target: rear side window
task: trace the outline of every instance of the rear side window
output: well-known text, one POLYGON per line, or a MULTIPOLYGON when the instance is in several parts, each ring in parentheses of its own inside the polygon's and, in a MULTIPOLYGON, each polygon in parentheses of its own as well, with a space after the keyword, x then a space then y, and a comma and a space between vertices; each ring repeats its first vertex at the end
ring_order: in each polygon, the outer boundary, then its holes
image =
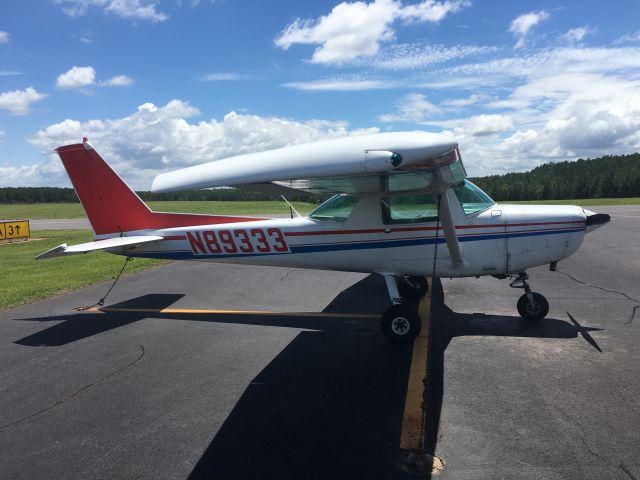
POLYGON ((356 197, 345 195, 335 195, 315 209, 308 217, 318 220, 332 220, 338 222, 345 222, 353 210, 358 200, 356 197))

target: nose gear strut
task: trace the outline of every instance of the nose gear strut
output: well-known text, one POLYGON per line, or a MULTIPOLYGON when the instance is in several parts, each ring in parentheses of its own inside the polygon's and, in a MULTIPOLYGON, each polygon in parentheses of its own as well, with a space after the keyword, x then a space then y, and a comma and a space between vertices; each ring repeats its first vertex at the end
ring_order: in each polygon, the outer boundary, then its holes
POLYGON ((529 277, 526 272, 519 272, 516 278, 510 282, 509 286, 513 288, 522 288, 525 292, 519 299, 517 303, 517 308, 519 313, 525 320, 532 321, 540 321, 548 314, 549 306, 547 299, 542 295, 531 290, 528 281, 529 277))

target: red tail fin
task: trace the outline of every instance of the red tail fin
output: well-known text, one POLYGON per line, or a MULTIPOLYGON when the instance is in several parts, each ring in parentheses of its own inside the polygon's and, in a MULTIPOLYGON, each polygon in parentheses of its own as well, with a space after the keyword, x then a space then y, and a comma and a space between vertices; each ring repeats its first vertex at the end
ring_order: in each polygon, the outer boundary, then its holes
POLYGON ((225 223, 260 220, 254 217, 235 217, 155 212, 151 211, 147 206, 100 156, 87 141, 83 143, 64 146, 56 149, 70 178, 76 192, 96 235, 104 235, 129 231, 225 223))

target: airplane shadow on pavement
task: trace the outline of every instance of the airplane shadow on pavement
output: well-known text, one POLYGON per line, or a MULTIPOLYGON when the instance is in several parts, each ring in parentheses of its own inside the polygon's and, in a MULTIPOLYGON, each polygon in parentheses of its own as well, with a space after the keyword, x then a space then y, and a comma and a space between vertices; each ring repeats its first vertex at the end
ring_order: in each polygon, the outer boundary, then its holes
MULTIPOLYGON (((399 445, 412 346, 408 344, 391 344, 382 336, 377 319, 340 316, 344 314, 380 313, 389 305, 384 280, 376 275, 371 275, 340 293, 322 313, 337 315, 316 317, 265 315, 126 312, 78 313, 54 317, 21 319, 27 321, 63 321, 15 342, 20 345, 37 346, 58 346, 123 326, 148 317, 182 320, 291 327, 305 329, 254 378, 191 472, 190 479, 213 478, 405 478, 410 476, 397 467, 401 453, 399 445)), ((455 313, 445 305, 440 282, 436 280, 433 292, 427 394, 427 427, 425 444, 429 453, 435 453, 443 397, 444 353, 454 337, 477 335, 574 339, 580 335, 595 348, 600 349, 588 332, 599 329, 583 327, 571 316, 571 322, 550 318, 536 324, 528 323, 518 317, 455 313)), ((108 307, 164 309, 181 298, 181 294, 167 295, 147 295, 108 307)))

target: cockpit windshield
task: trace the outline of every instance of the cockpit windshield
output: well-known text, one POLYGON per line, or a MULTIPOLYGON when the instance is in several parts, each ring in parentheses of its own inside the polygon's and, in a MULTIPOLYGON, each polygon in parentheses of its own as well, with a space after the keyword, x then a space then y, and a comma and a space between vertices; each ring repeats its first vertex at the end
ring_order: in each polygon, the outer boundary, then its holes
POLYGON ((473 183, 468 180, 464 180, 464 182, 452 188, 453 189, 466 215, 469 215, 486 209, 495 204, 495 203, 489 196, 473 183))

